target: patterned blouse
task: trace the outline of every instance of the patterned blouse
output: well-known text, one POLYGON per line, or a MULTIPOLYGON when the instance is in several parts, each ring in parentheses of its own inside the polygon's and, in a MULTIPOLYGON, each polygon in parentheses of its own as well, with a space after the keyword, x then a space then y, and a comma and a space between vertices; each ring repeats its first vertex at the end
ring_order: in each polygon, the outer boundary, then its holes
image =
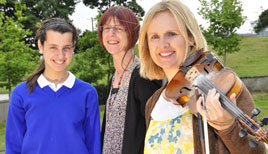
POLYGON ((124 129, 126 110, 128 92, 131 75, 136 66, 139 65, 139 60, 136 56, 134 61, 135 62, 131 64, 124 73, 123 76, 118 92, 114 94, 112 94, 112 85, 111 87, 108 99, 107 98, 106 109, 106 125, 103 144, 103 154, 118 154, 122 153, 122 147, 123 141, 124 129))
POLYGON ((163 98, 162 94, 161 94, 152 112, 150 124, 146 134, 145 143, 144 154, 193 154, 194 152, 193 136, 192 129, 192 115, 187 107, 184 108, 173 104, 172 102, 168 102, 163 98))

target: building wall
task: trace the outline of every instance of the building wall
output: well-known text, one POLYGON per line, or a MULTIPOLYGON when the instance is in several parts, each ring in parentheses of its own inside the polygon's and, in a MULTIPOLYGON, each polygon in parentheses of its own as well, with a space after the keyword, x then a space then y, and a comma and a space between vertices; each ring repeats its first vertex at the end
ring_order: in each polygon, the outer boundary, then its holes
POLYGON ((7 117, 8 108, 9 104, 9 100, 2 100, 4 101, 0 101, 0 122, 5 121, 7 117))
POLYGON ((249 90, 251 92, 257 92, 264 91, 268 91, 268 76, 262 76, 258 77, 245 77, 241 78, 241 79, 249 90))
POLYGON ((264 37, 268 37, 268 27, 265 28, 257 34, 259 35, 257 36, 264 37))

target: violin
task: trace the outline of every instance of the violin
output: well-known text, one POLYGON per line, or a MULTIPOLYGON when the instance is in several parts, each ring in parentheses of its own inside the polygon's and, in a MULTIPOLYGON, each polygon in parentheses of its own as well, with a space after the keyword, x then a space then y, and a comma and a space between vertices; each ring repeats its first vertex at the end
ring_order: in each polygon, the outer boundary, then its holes
MULTIPOLYGON (((219 100, 223 108, 225 109, 241 122, 242 126, 245 128, 239 133, 240 137, 246 136, 248 131, 255 136, 255 140, 258 142, 264 142, 268 145, 268 131, 260 127, 268 124, 268 119, 266 116, 260 125, 251 118, 258 114, 261 110, 253 110, 252 116, 248 116, 229 99, 231 94, 235 93, 238 98, 242 90, 243 86, 242 82, 236 74, 228 68, 224 67, 219 58, 209 51, 203 53, 203 49, 202 49, 195 52, 187 58, 180 68, 178 72, 168 84, 165 93, 167 97, 177 100, 178 103, 183 106, 190 104, 194 99, 193 99, 196 95, 195 89, 197 88, 206 95, 210 89, 215 88, 217 92, 220 96, 219 100)), ((252 147, 256 146, 257 142, 253 143, 249 143, 252 147)))

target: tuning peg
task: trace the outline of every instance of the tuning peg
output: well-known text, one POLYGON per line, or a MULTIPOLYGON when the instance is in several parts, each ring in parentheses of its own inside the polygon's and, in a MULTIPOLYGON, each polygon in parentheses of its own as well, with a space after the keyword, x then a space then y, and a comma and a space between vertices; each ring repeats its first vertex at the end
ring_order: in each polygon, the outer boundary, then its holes
POLYGON ((256 109, 253 109, 250 115, 251 118, 253 118, 253 117, 258 115, 261 111, 259 108, 254 108, 256 109))
POLYGON ((255 148, 258 144, 255 140, 252 139, 249 141, 249 145, 251 148, 255 148))
POLYGON ((247 136, 248 134, 248 129, 247 128, 243 128, 239 133, 239 135, 241 138, 247 136))
POLYGON ((212 62, 213 61, 213 57, 214 57, 211 53, 206 55, 206 60, 207 58, 208 62, 212 62))
POLYGON ((261 127, 265 125, 268 125, 268 117, 263 117, 260 123, 260 125, 261 127))

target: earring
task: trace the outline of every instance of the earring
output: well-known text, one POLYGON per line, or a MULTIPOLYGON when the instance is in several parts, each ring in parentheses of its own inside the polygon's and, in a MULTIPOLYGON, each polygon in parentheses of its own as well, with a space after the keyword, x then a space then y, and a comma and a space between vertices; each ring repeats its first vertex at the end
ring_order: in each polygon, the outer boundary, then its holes
POLYGON ((39 52, 40 60, 43 60, 43 51, 40 50, 39 52))
POLYGON ((190 51, 196 48, 196 44, 194 43, 190 45, 190 51))

